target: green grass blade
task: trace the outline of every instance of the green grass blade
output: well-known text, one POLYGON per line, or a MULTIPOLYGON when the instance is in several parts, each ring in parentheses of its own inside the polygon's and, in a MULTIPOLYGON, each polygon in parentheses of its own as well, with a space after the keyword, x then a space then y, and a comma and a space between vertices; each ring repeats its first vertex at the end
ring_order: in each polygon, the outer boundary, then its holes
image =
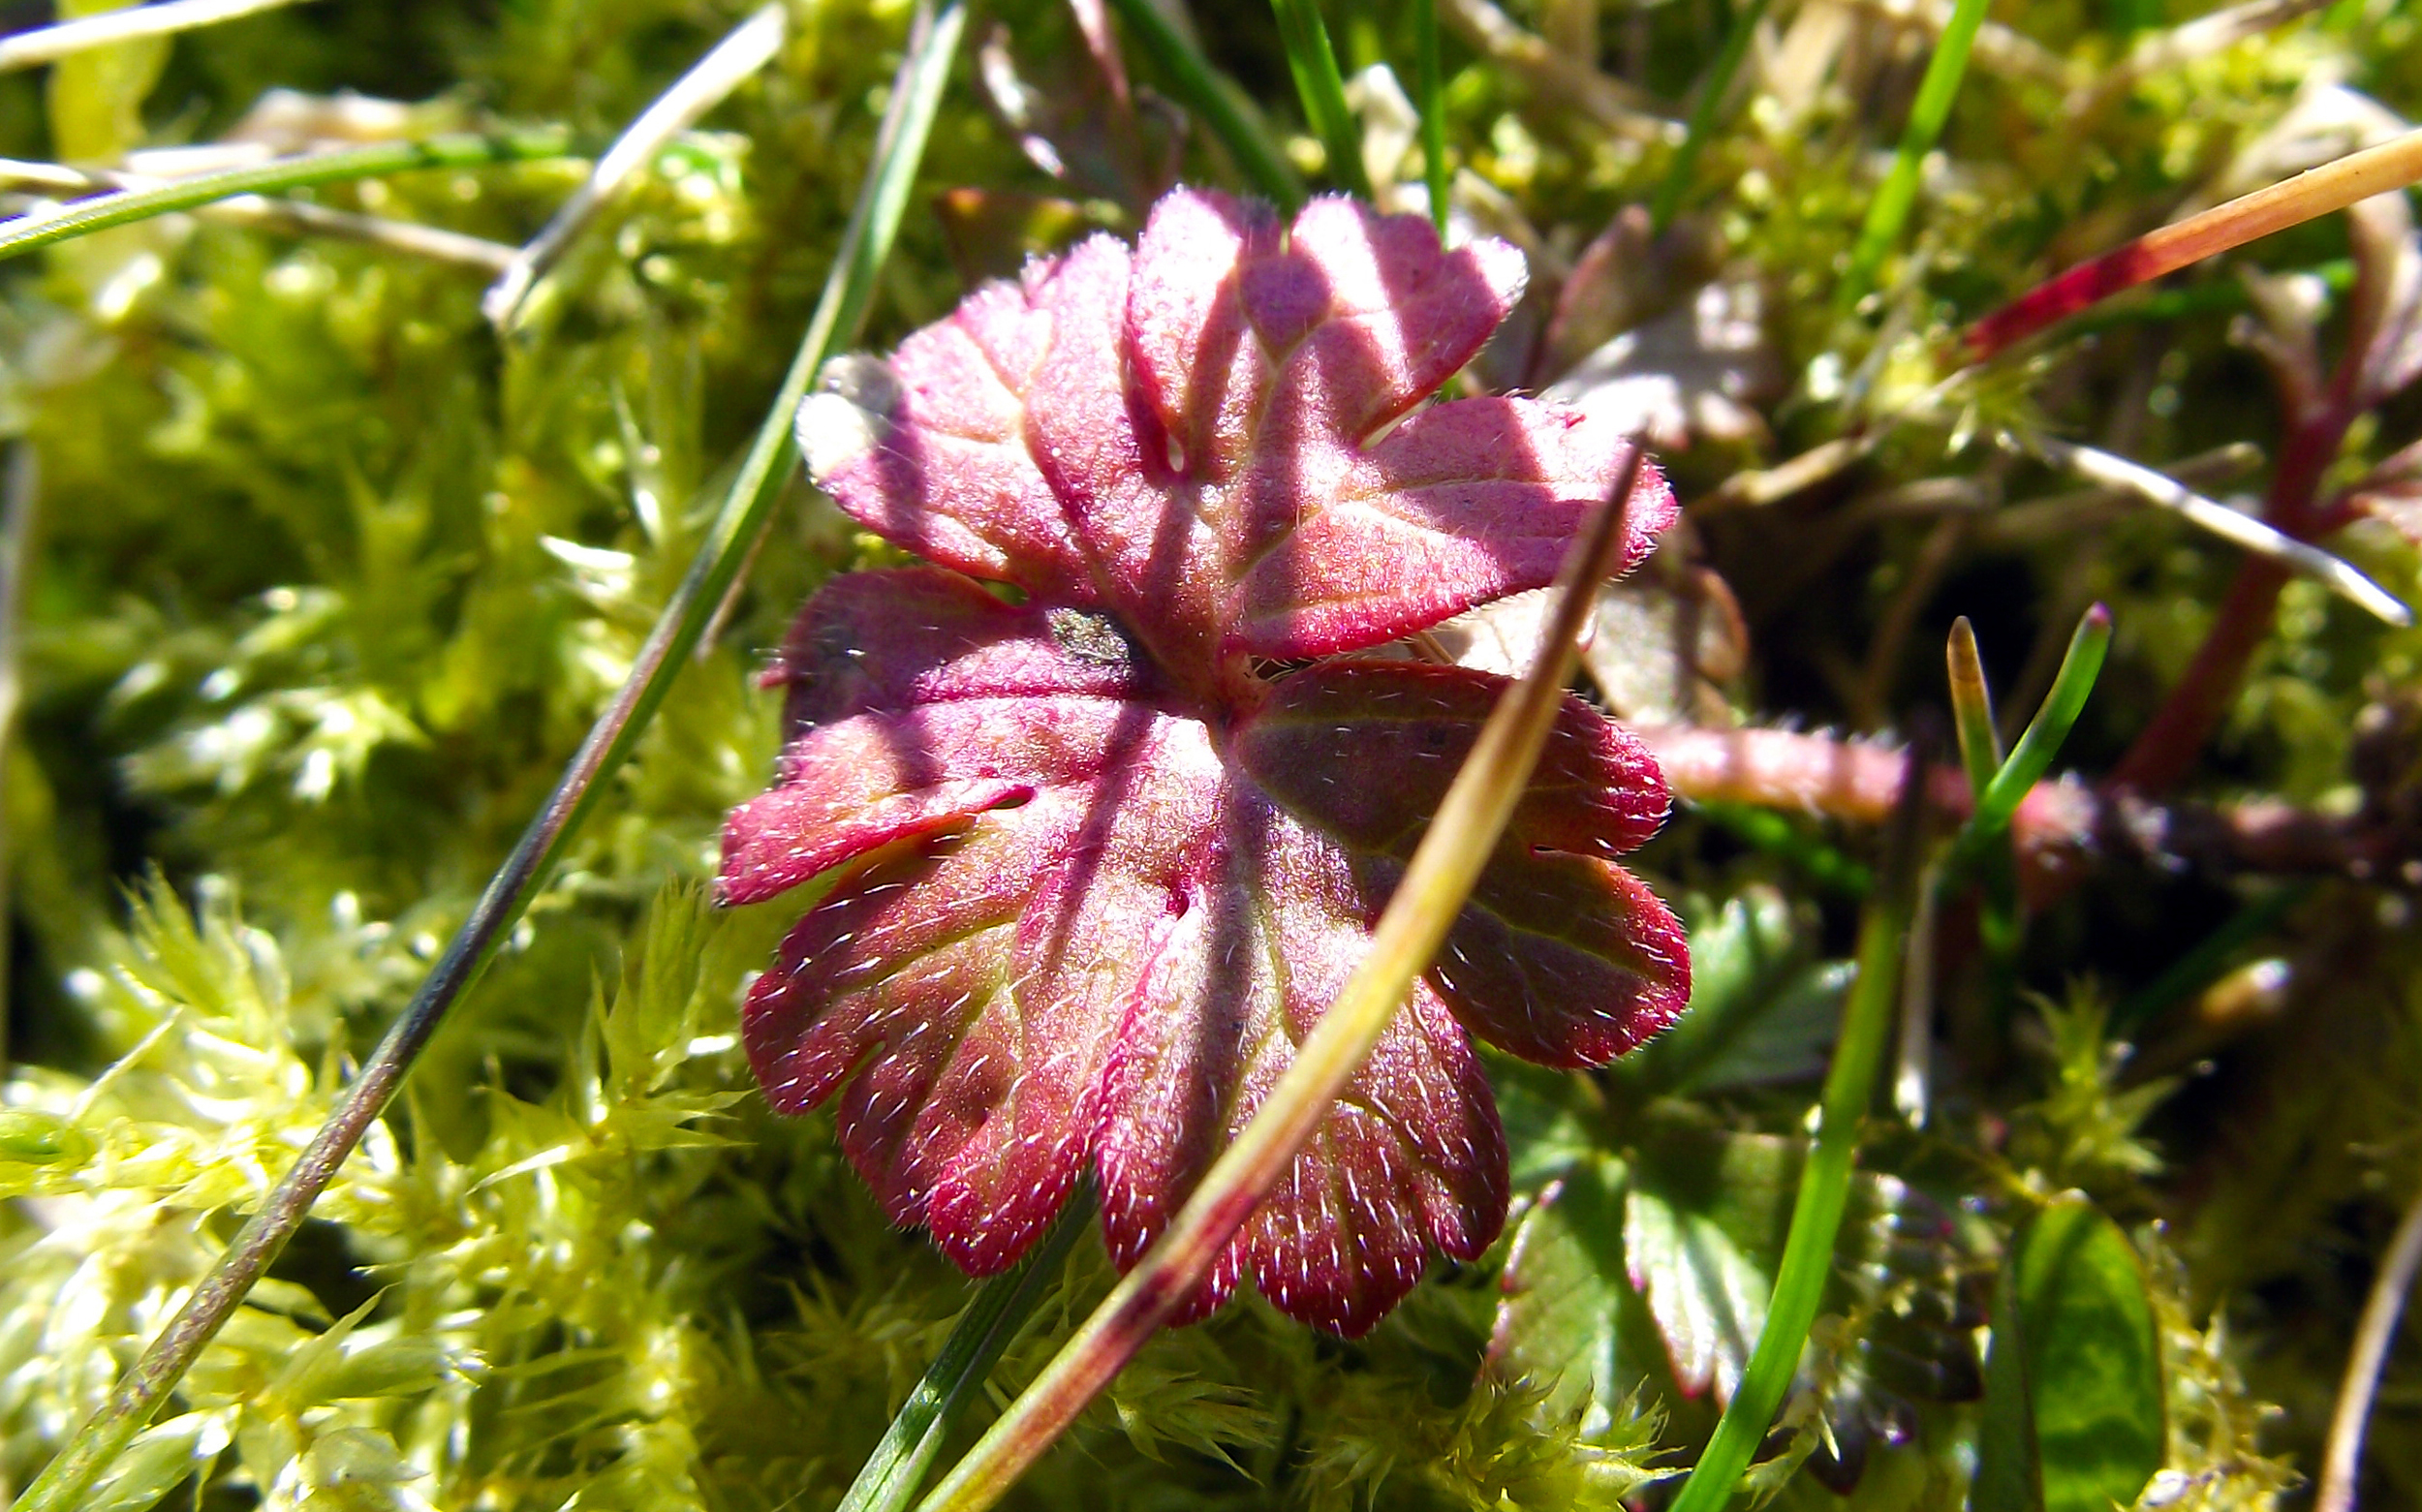
POLYGON ((898 1512, 910 1504, 961 1411, 1033 1311, 1086 1227, 1095 1208, 1088 1193, 1081 1192, 1069 1201, 1044 1242, 1015 1271, 988 1280, 964 1312, 838 1506, 837 1512, 898 1512))
POLYGON ((1420 136, 1424 156, 1424 172, 1432 220, 1443 238, 1447 225, 1449 171, 1445 151, 1443 69, 1435 0, 1415 0, 1413 9, 1416 39, 1416 103, 1420 115, 1420 136))
POLYGON ((1898 238, 1913 206, 1924 158, 1937 142, 1963 80, 1973 41, 1984 18, 1986 0, 1958 0, 1951 18, 1940 38, 1911 108, 1892 167, 1870 206, 1837 300, 1842 309, 1853 308, 1869 292, 1883 260, 1898 238))
POLYGON ((1342 75, 1315 0, 1271 0, 1289 67, 1308 119, 1327 153, 1327 176, 1352 195, 1368 201, 1373 193, 1362 161, 1359 131, 1345 99, 1342 75))
POLYGON ((607 790, 609 777, 626 761, 742 565, 793 460, 792 415, 831 347, 852 338, 897 226, 965 23, 964 5, 952 4, 936 18, 925 12, 905 56, 874 159, 806 339, 726 499, 714 528, 644 644, 628 677, 424 982, 348 1089, 342 1101, 172 1320, 121 1380, 107 1403, 15 1503, 17 1512, 62 1512, 76 1505, 163 1403, 302 1222, 317 1196, 388 1103, 449 1009, 479 975, 562 849, 607 790))
POLYGON ((2112 633, 2109 610, 2097 602, 2082 618, 2046 698, 2013 749, 1976 801, 1974 811, 1952 842, 1944 868, 1946 878, 1968 874, 2006 831, 2018 806, 2047 771, 2091 693, 2106 656, 2112 633))
POLYGON ((1704 143, 1716 127, 1723 105, 1770 0, 1748 0, 1735 13, 1734 19, 1691 113, 1686 136, 1652 202, 1652 230, 1661 232, 1672 223, 1690 190, 1704 143))
MULTIPOLYGON (((1953 624, 1946 649, 1948 682, 1961 756, 1970 782, 1972 800, 1980 805, 2003 758, 1989 691, 1972 624, 1964 615, 1953 624)), ((1983 966, 1983 999, 1997 1016, 2014 989, 2022 921, 2018 893, 2017 857, 2007 847, 1997 847, 1983 866, 1977 928, 1983 966)), ((1923 1055, 1926 1025, 1906 1024, 1905 1084, 1911 1071, 1910 1056, 1923 1055)))
POLYGON ((1791 1221, 1766 1318, 1743 1375, 1671 1512, 1719 1512, 1726 1505, 1790 1385, 1833 1267, 1833 1250, 1847 1207, 1856 1148, 1890 1034, 1903 942, 1911 920, 1927 752, 1913 749, 1888 849, 1886 885, 1864 910, 1856 953, 1857 972, 1844 1010, 1841 1033, 1821 1096, 1819 1122, 1802 1173, 1791 1221))
POLYGON ((1258 120, 1250 104, 1233 83, 1220 74, 1150 0, 1108 0, 1112 8, 1171 82, 1184 102, 1207 122, 1258 191, 1287 211, 1293 211, 1307 198, 1301 179, 1258 120))
POLYGON ((1948 683, 1961 756, 1971 785, 1972 798, 1981 799, 2003 760, 1990 694, 1972 623, 1964 614, 1956 619, 1950 631, 1946 653, 1948 683))
POLYGON ((433 169, 462 169, 573 156, 568 133, 545 130, 455 135, 314 153, 186 177, 154 188, 91 197, 44 217, 19 216, 0 223, 0 259, 15 257, 46 245, 239 196, 280 194, 299 188, 433 169))

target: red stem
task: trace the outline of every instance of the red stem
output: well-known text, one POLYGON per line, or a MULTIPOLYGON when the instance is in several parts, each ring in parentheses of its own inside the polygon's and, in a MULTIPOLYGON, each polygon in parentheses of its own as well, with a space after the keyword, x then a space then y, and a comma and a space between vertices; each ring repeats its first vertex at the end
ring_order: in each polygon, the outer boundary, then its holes
MULTIPOLYGON (((2153 795, 2173 787, 2189 773, 2235 699, 2253 658, 2270 633, 2287 571, 2269 558, 2247 557, 2240 564, 2215 620, 2190 665, 2110 775, 2109 786, 2153 795)), ((2351 394, 2365 343, 2356 342, 2342 358, 2329 390, 2291 422, 2262 514, 2267 523, 2300 540, 2310 540, 2344 525, 2343 509, 2321 508, 2315 503, 2327 470, 2360 410, 2351 394)))
POLYGON ((2110 776, 2111 785, 2149 794, 2166 790, 2186 776, 2232 703, 2254 654, 2268 634, 2286 573, 2269 559, 2249 557, 2241 563, 2212 627, 2190 665, 2110 776))
MULTIPOLYGON (((2022 801, 2010 824, 2030 907, 2047 907, 2101 860, 2134 855, 2166 867, 2185 865, 2215 872, 2394 879, 2404 886, 2422 885, 2422 830, 2399 811, 2371 804, 2355 814, 2325 813, 2268 799, 2216 806, 2153 803, 2121 788, 2097 789, 2069 777, 2040 782, 2022 801)), ((1856 824, 1879 825, 1908 772, 1904 751, 1820 733, 1667 725, 1635 728, 1657 757, 1677 796, 1820 815, 1856 824)), ((1928 800, 1944 819, 1962 818, 1970 809, 1970 787, 1962 770, 1941 765, 1929 772, 1928 800)))
POLYGON ((2422 175, 2422 131, 2414 131, 2337 160, 2140 236, 2107 254, 2067 270, 1975 323, 1965 335, 1970 360, 1978 362, 2114 293, 2284 228, 2345 207, 2371 196, 2399 189, 2422 175))

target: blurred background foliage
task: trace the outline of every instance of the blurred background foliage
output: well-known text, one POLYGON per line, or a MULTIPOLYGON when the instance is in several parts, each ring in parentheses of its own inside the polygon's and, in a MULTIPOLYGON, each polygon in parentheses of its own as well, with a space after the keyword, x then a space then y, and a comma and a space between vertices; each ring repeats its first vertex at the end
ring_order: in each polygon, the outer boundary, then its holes
MULTIPOLYGON (((632 662, 781 377, 856 191, 910 16, 903 0, 794 0, 777 61, 666 150, 578 240, 507 339, 480 314, 491 268, 380 245, 179 214, 66 243, 0 271, 0 426, 25 562, 4 749, 8 1055, 0 1149, 0 1490, 23 1486, 186 1294, 418 981, 632 662)), ((2087 602, 2113 605, 2119 647, 2064 763, 2108 771, 2213 625, 2236 551, 2052 468, 2026 438, 2060 434, 2225 488, 2261 489, 2290 422, 2260 350, 2346 340, 2349 235, 2334 216, 2193 271, 1969 383, 1946 386, 1958 326, 2077 257, 2340 151, 2422 108, 2415 15, 2386 0, 2239 7, 2247 25, 2196 32, 2200 0, 1997 3, 1912 223, 1865 306, 1837 308, 1840 275, 1946 6, 1798 0, 1765 17, 1672 229, 1642 222, 1730 15, 1718 0, 1443 0, 1454 216, 1529 253, 1534 295, 1475 368, 1480 382, 1638 408, 1692 509, 1592 666, 1617 711, 1656 725, 1812 726, 1880 739, 1944 700, 1933 645, 1966 613, 2005 708, 2024 718, 2087 602), (1785 487, 1771 470, 1832 443, 1840 463, 1785 487)), ((797 480, 719 636, 682 675, 632 767, 285 1258, 108 1484, 99 1505, 728 1509, 831 1505, 970 1294, 916 1235, 890 1232, 818 1119, 767 1116, 734 1044, 736 992, 788 920, 705 907, 718 822, 770 772, 778 710, 752 679, 808 590, 881 552, 797 480)), ((1992 1277, 2029 1215, 2074 1188, 2124 1229, 2158 1326, 2167 1449, 2146 1504, 2268 1507, 2311 1475, 2372 1265, 2422 1172, 2422 967, 2410 920, 2418 870, 2302 879, 2116 851, 2088 857, 2032 923, 2011 989, 1946 968, 1936 1116, 1872 1148, 1819 1333, 1756 1483, 1794 1508, 1955 1506, 1975 1466, 1992 1277)), ((1477 1266, 1444 1267, 1368 1341, 1312 1337, 1252 1302, 1157 1342, 1016 1495, 1027 1506, 1654 1506, 1695 1454, 1755 1335, 1841 993, 1872 825, 1781 802, 1781 829, 1687 805, 1642 861, 1694 922, 1693 1031, 1595 1077, 1498 1066, 1521 1193, 1506 1242, 1477 1266)), ((235 136, 281 145, 557 122, 597 151, 744 14, 710 0, 324 1, 0 77, 0 155, 106 168, 235 136)), ((1060 0, 998 0, 978 13, 872 317, 873 348, 947 311, 970 284, 1097 228, 1125 232, 1170 177, 1235 186, 1235 167, 1136 52, 1137 113, 1123 118, 1060 0)), ((2366 813, 2411 791, 2421 640, 2296 581, 2188 792, 2366 813)), ((521 244, 587 170, 561 161, 396 175, 307 194, 321 205, 521 244)), ((1416 204, 1409 5, 1327 4, 1382 203, 1416 204)), ((1202 5, 1192 23, 1315 182, 1322 170, 1263 9, 1202 5)), ((2398 1348, 2369 1445, 2370 1497, 2422 1500, 2422 1354, 2398 1348)), ((1036 1371, 1109 1280, 1091 1239, 992 1382, 996 1403, 1036 1371)), ((2332 486, 2354 482, 2416 435, 2422 399, 2383 394, 2325 460, 2332 486)), ((2415 549, 2385 508, 2330 542, 2398 596, 2414 595, 2415 549)))

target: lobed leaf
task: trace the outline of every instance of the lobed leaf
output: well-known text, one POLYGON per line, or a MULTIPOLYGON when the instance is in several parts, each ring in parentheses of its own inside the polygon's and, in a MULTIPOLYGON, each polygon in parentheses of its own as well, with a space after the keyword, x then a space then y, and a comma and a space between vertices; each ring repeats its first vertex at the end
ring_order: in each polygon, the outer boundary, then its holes
MULTIPOLYGON (((1526 280, 1519 253, 1487 239, 1448 252, 1417 216, 1383 217, 1355 201, 1317 199, 1287 229, 1263 206, 1181 189, 1157 205, 1134 251, 1102 236, 972 296, 953 317, 912 336, 890 361, 839 364, 800 413, 801 445, 818 483, 866 526, 950 568, 1117 614, 1174 674, 1197 682, 1244 655, 1291 659, 1378 646, 1498 596, 1549 583, 1581 518, 1612 486, 1624 455, 1620 433, 1564 407, 1512 398, 1463 399, 1407 415, 1469 359, 1510 310, 1526 280)), ((1625 568, 1636 563, 1674 515, 1670 490, 1647 469, 1632 504, 1625 568)))
MULTIPOLYGON (((1352 659, 1271 666, 1382 643, 1554 574, 1570 533, 1629 462, 1622 438, 1549 404, 1484 398, 1415 408, 1480 347, 1522 287, 1520 257, 1493 241, 1445 252, 1425 221, 1325 199, 1283 228, 1265 208, 1181 190, 1157 206, 1135 251, 1102 237, 978 293, 893 356, 849 363, 800 412, 801 444, 817 478, 854 518, 943 566, 842 577, 807 605, 765 681, 785 690, 792 734, 773 789, 733 814, 725 837, 722 899, 750 904, 846 867, 752 991, 743 1023, 751 1059, 776 1109, 799 1113, 837 1096, 842 1147, 899 1223, 919 1224, 970 1273, 998 1272, 1026 1251, 1090 1166, 1112 1256, 1132 1264, 1259 1106, 1369 946, 1370 930, 1507 679, 1468 668, 1352 659)), ((1305 1152, 1231 1244, 1185 1315, 1207 1313, 1248 1277, 1283 1311, 1348 1335, 1367 1330, 1417 1281, 1431 1250, 1472 1260, 1497 1237, 1508 1201, 1506 1143, 1471 1036, 1552 1065, 1602 1065, 1674 1019, 1689 997, 1687 948, 1672 913, 1612 859, 1653 835, 1668 806, 1662 775, 1638 740, 1568 698, 1502 847, 1431 970, 1305 1152)), ((1631 504, 1630 560, 1671 519, 1671 496, 1652 479, 1631 504)))

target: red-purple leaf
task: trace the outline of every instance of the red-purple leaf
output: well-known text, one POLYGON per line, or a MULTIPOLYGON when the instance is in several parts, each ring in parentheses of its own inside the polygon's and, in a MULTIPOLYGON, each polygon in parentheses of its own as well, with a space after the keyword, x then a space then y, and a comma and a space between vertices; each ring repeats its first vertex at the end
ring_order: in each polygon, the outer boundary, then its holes
MULTIPOLYGON (((1576 522, 1622 472, 1622 442, 1550 406, 1482 398, 1409 413, 1477 350, 1520 288, 1519 258, 1493 242, 1444 254, 1424 222, 1320 201, 1285 231, 1261 209, 1184 191, 1162 201, 1135 252, 1102 238, 975 297, 883 364, 859 360, 801 412, 802 441, 818 479, 860 521, 962 571, 1016 584, 1022 603, 933 568, 842 577, 810 602, 766 681, 786 688, 792 734, 775 789, 735 813, 725 836, 724 898, 746 903, 847 865, 750 994, 745 1039, 773 1105, 798 1113, 839 1095, 842 1145, 898 1221, 922 1224, 971 1273, 998 1271, 1024 1251, 1090 1163, 1113 1255, 1132 1263, 1264 1098, 1369 945, 1369 931, 1506 680, 1467 669, 1345 659, 1268 678, 1258 663, 1378 644, 1552 574, 1576 522)), ((1246 1276, 1284 1311, 1341 1333, 1367 1330, 1416 1280, 1430 1251, 1476 1257, 1504 1222, 1507 1154, 1470 1034, 1555 1065, 1600 1064, 1662 1027, 1688 999, 1688 955, 1673 916, 1610 858, 1653 834, 1667 804, 1661 774, 1639 743, 1575 700, 1560 713, 1534 785, 1445 951, 1294 1166, 1224 1253, 1190 1314, 1210 1311, 1246 1276)), ((1635 558, 1672 512, 1662 482, 1649 471, 1631 509, 1635 558)))
MULTIPOLYGON (((1524 282, 1519 254, 1489 240, 1445 253, 1418 216, 1382 217, 1355 201, 1316 200, 1287 231, 1262 207, 1183 189, 1161 201, 1134 251, 1102 236, 970 298, 952 318, 911 336, 888 365, 844 364, 801 412, 801 443, 818 482, 861 523, 949 567, 1120 615, 1172 674, 1193 683, 1242 654, 1289 659, 1378 646, 1498 596, 1550 582, 1581 516, 1607 494, 1622 457, 1622 436, 1558 406, 1503 397, 1445 402, 1373 439, 1463 365, 1510 308, 1524 282)), ((1632 506, 1625 567, 1637 562, 1674 514, 1669 490, 1646 469, 1632 506)))

